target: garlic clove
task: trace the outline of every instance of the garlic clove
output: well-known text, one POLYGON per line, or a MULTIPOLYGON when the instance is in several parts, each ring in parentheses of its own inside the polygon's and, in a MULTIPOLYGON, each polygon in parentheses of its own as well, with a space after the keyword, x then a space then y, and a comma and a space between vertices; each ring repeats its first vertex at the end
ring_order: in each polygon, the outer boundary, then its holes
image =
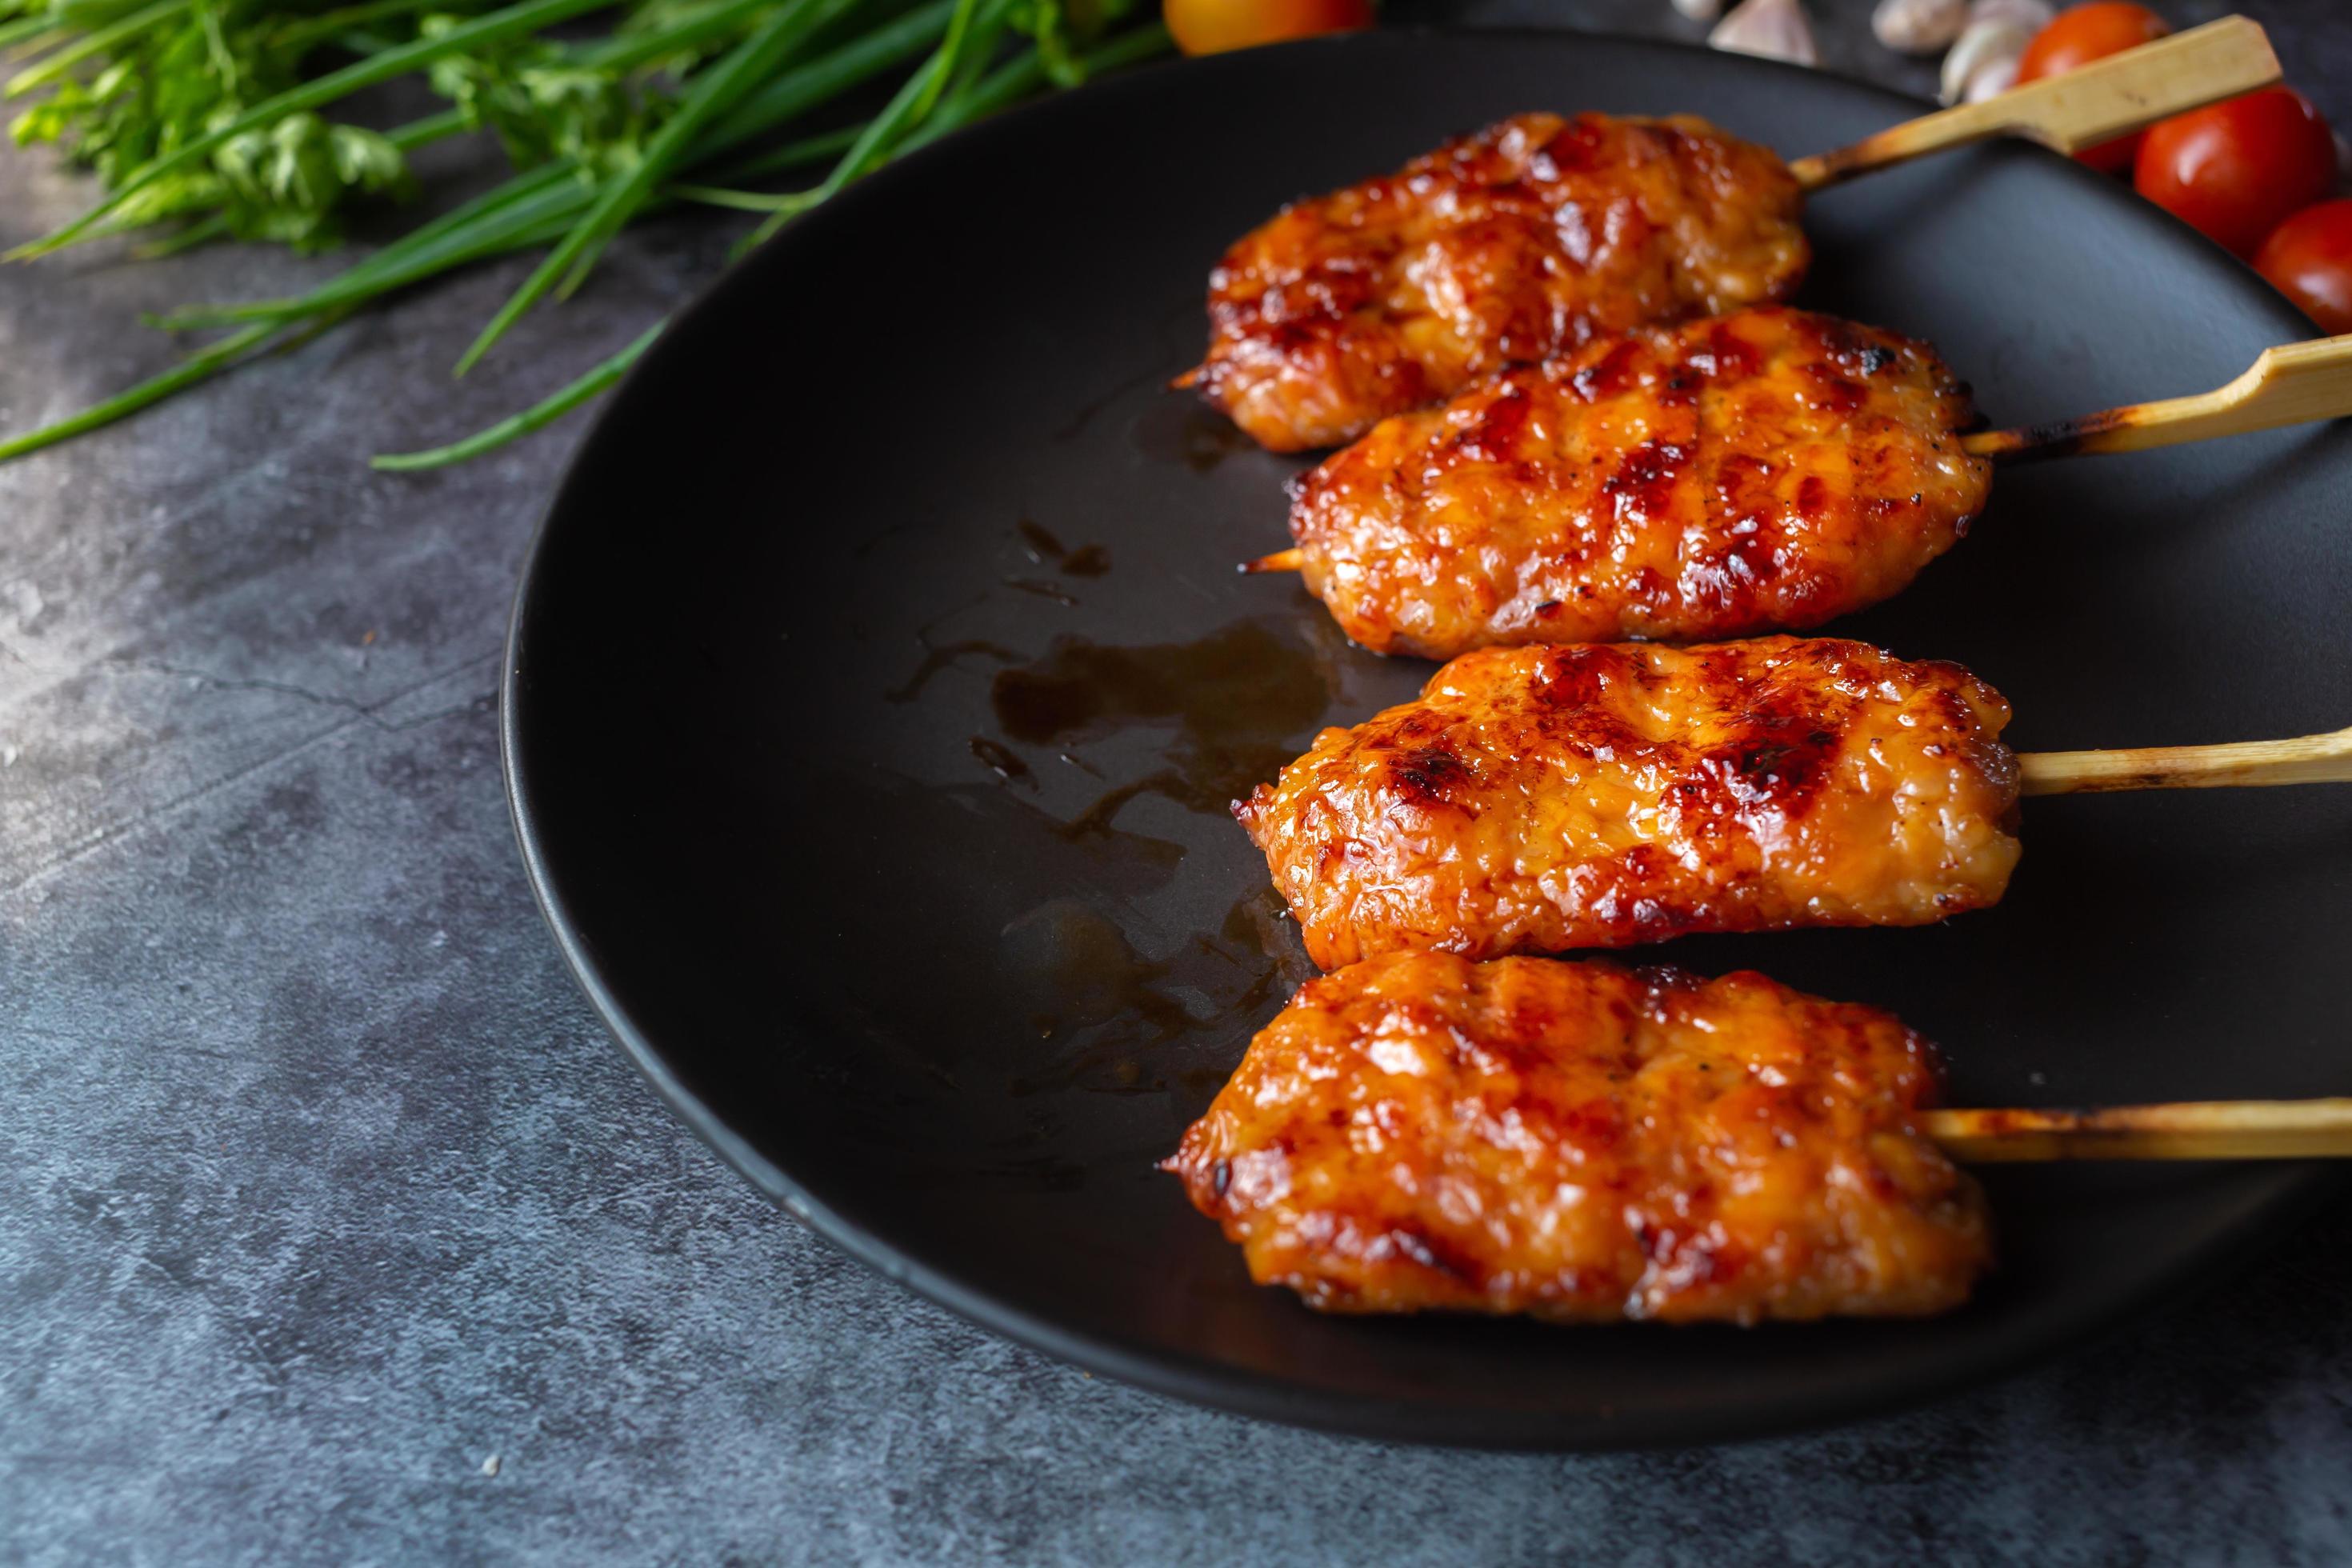
POLYGON ((2014 81, 2015 63, 2036 30, 2015 21, 1999 20, 1971 22, 1944 58, 1941 73, 1940 100, 1949 105, 1969 98, 1969 86, 1981 73, 2006 64, 2010 81, 2014 81))
POLYGON ((2015 85, 2021 57, 2011 56, 1991 61, 1977 70, 1964 85, 1962 101, 1971 103, 1981 101, 2008 90, 2015 85))
POLYGON ((2037 32, 2054 18, 2053 7, 2044 0, 1975 0, 1967 7, 1966 25, 1999 21, 2013 22, 2037 32))
POLYGON ((1818 63, 1818 53, 1810 24, 1800 0, 1744 0, 1709 33, 1708 45, 1720 49, 1812 66, 1818 63))
POLYGON ((1723 0, 1672 0, 1674 7, 1680 15, 1691 20, 1701 22, 1713 22, 1720 16, 1723 0))
POLYGON ((1962 30, 1969 16, 1969 0, 1881 0, 1872 17, 1873 34, 1883 46, 1901 52, 1917 55, 1936 53, 1948 47, 1962 30))

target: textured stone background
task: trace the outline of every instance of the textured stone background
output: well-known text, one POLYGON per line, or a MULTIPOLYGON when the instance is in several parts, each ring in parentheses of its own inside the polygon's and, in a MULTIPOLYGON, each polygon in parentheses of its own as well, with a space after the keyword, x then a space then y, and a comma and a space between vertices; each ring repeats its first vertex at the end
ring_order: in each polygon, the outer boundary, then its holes
MULTIPOLYGON (((1257 1425, 1114 1387, 992 1338, 862 1272, 768 1205, 672 1122, 588 1015, 529 902, 498 788, 492 689, 513 570, 577 426, 446 476, 371 476, 363 456, 460 435, 619 343, 719 267, 727 232, 697 221, 632 237, 585 295, 455 391, 444 371, 516 272, 476 274, 63 451, 0 469, 0 1561, 1021 1561, 1388 1560, 1407 1563, 1931 1560, 2345 1562, 2352 1553, 2352 1205, 2336 1205, 2248 1274, 2042 1370, 1922 1412, 1814 1436, 1716 1450, 1597 1458, 1496 1457, 1379 1447, 1257 1425)), ((0 429, 76 408, 171 357, 139 310, 286 289, 326 266, 226 249, 148 267, 81 257, 0 270, 0 429)), ((2352 16, 2334 0, 2255 2, 2302 84, 2352 121, 2352 16)), ((84 196, 42 156, 0 155, 0 244, 42 231, 84 196)), ((1660 0, 1397 9, 1402 14, 1688 31, 1660 0)), ((1816 5, 1839 68, 1916 83, 1860 34, 1866 0, 1816 5)))

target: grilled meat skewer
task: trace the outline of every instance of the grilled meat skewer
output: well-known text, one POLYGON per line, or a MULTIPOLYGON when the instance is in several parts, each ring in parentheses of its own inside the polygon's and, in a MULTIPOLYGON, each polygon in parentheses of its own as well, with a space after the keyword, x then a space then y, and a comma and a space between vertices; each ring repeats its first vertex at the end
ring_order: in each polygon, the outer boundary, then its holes
POLYGON ((1405 953, 1368 961, 1309 983, 1254 1041, 1237 1071, 1165 1166, 1181 1178, 1193 1203, 1241 1246, 1255 1280, 1291 1287, 1314 1307, 1342 1313, 1452 1309, 1578 1322, 1641 1319, 1676 1321, 1925 1315, 1958 1306, 1990 1259, 1990 1226, 1980 1188, 1914 1126, 1939 1078, 1929 1046, 1885 1012, 1811 998, 1748 972, 1706 983, 1675 971, 1521 958, 1480 964, 1450 954, 1405 953))
POLYGON ((2352 1157, 2352 1100, 2224 1101, 2070 1110, 1931 1109, 1942 1079, 1933 1047, 1883 1010, 1809 997, 1749 971, 1706 982, 1674 970, 1515 957, 1484 963, 1425 952, 1374 958, 1309 983, 1253 1041, 1238 1070, 1163 1166, 1181 1178, 1192 1203, 1240 1245, 1252 1277, 1334 1312, 1464 1310, 1579 1322, 1636 1319, 1677 1321, 1923 1315, 1959 1305, 1991 1258, 1986 1203, 1961 1161, 2352 1157))
POLYGON ((1954 663, 1904 661, 1858 641, 1780 637, 1684 649, 1640 643, 1483 648, 1439 668, 1420 698, 1348 730, 1325 730, 1308 752, 1234 807, 1299 924, 1308 954, 1326 970, 1399 950, 1440 950, 1478 958, 1804 926, 1920 925, 1998 901, 2019 858, 2014 809, 2021 793, 2352 780, 2352 732, 2251 744, 2016 756, 1998 739, 2011 710, 1995 689, 1954 663))
POLYGON ((1394 417, 1294 480, 1290 526, 1299 546, 1250 564, 1249 570, 1298 569, 1349 636, 1373 651, 1439 658, 1496 644, 1634 638, 1692 642, 1811 627, 1891 595, 1965 534, 1987 500, 1994 460, 2138 448, 2352 413, 2352 336, 2273 347, 2229 385, 2209 394, 2127 405, 2052 424, 1959 435, 1975 418, 1967 390, 1926 343, 1827 316, 1768 306, 1685 326, 1640 329, 1475 384, 1441 406, 1394 417))
POLYGON ((1904 662, 1861 643, 1780 637, 1690 649, 1602 644, 1479 650, 1440 668, 1420 698, 1349 730, 1325 730, 1309 752, 1235 808, 1299 923, 1309 956, 1326 970, 1399 949, 1439 949, 1475 957, 1629 945, 1695 931, 1757 931, 1800 925, 1924 924, 1998 900, 2021 852, 2007 826, 2020 791, 2015 760, 1997 738, 2011 710, 1996 691, 1955 664, 1904 662))
POLYGON ((1393 417, 1294 481, 1291 525, 1305 581, 1351 638, 1373 651, 1444 658, 1486 645, 1620 639, 1706 640, 1814 626, 1891 595, 1962 537, 1988 498, 1992 464, 1962 450, 1957 434, 1974 419, 1968 391, 1926 343, 1824 315, 1769 307, 1677 327, 1639 329, 1476 384, 1441 406, 1393 417))
POLYGON ((1211 342, 1205 362, 1184 379, 1268 448, 1289 451, 1343 443, 1381 418, 1445 396, 1486 372, 1570 351, 1597 334, 1788 298, 1811 258, 1797 216, 1806 190, 1993 134, 2027 134, 2064 152, 2278 80, 2279 66, 2258 26, 2231 17, 2051 80, 1894 127, 1844 150, 1786 164, 1775 154, 1694 117, 1520 114, 1441 147, 1391 174, 1295 204, 1230 247, 1210 280, 1211 342))
POLYGON ((1214 269, 1210 284, 1211 350, 1192 383, 1254 439, 1278 452, 1339 445, 1385 417, 1444 397, 1486 373, 1573 347, 1598 334, 1788 297, 1803 277, 1811 250, 1797 219, 1801 193, 1778 156, 1688 115, 1655 120, 1520 114, 1415 159, 1395 174, 1293 205, 1236 243, 1214 269))

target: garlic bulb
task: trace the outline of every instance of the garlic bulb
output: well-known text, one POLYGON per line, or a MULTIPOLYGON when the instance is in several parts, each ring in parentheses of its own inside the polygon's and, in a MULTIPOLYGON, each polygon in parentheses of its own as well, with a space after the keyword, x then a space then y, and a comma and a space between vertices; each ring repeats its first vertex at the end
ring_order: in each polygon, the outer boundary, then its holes
POLYGON ((1799 0, 1743 0, 1709 33, 1708 45, 1720 49, 1811 66, 1818 63, 1818 53, 1808 18, 1799 0))
POLYGON ((1971 21, 1944 59, 1941 74, 1940 100, 1948 104, 1974 100, 1989 95, 1972 89, 1978 79, 1990 72, 2006 69, 2002 89, 2014 80, 2017 61, 2037 29, 2018 21, 1999 18, 1971 21))
POLYGON ((1958 37, 1970 16, 1968 0, 1881 0, 1872 17, 1872 30, 1881 45, 1901 52, 1918 55, 1936 53, 1948 47, 1958 37))
POLYGON ((1719 16, 1722 8, 1721 0, 1672 0, 1674 7, 1680 15, 1691 20, 1701 22, 1712 22, 1719 16))

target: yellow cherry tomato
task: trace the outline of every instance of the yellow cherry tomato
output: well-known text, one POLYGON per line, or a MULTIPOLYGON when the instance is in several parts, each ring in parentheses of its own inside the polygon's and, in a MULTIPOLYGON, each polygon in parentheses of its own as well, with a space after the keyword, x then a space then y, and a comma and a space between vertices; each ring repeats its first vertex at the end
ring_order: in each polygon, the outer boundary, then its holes
POLYGON ((1179 47, 1188 55, 1203 55, 1333 32, 1370 27, 1374 19, 1371 0, 1163 0, 1163 20, 1179 47))

